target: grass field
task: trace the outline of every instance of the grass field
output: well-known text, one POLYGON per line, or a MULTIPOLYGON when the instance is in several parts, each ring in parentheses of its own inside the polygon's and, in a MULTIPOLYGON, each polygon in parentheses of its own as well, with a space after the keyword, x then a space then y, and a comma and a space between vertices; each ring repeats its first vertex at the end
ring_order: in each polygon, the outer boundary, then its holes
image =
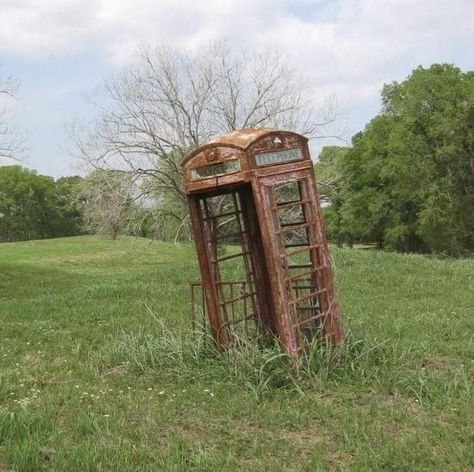
POLYGON ((164 471, 395 470, 474 470, 474 260, 444 260, 363 250, 332 250, 348 343, 337 351, 315 345, 297 373, 273 347, 257 350, 247 347, 224 356, 215 356, 205 336, 193 338, 190 332, 188 282, 199 278, 193 248, 129 238, 113 241, 92 237, 0 244, 0 470, 91 471, 164 471))

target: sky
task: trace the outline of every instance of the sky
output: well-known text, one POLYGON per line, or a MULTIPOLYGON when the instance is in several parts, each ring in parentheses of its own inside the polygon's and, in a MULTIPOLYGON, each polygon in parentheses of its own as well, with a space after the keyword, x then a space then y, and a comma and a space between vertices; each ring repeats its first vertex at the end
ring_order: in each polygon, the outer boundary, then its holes
POLYGON ((188 48, 192 52, 214 40, 226 39, 233 48, 251 51, 276 51, 289 58, 297 71, 305 76, 313 94, 320 99, 335 97, 342 113, 341 123, 347 140, 380 111, 380 92, 384 83, 406 78, 415 67, 444 62, 453 63, 463 70, 474 70, 474 0, 224 0, 0 0, 0 77, 14 76, 20 84, 11 119, 25 138, 26 147, 22 164, 41 173, 57 177, 79 173, 72 152, 67 130, 68 124, 76 120, 87 122, 93 119, 95 111, 88 98, 97 93, 104 80, 134 61, 135 52, 142 43, 188 48))

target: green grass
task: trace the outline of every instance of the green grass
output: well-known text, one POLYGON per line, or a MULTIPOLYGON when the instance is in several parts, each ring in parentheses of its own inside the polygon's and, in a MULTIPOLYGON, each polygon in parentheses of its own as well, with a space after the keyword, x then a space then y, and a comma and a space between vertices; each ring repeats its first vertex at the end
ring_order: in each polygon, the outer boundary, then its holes
POLYGON ((0 254, 0 470, 108 471, 343 470, 472 470, 474 466, 474 414, 473 391, 474 355, 474 260, 445 260, 372 251, 332 249, 348 342, 336 349, 313 344, 297 372, 275 346, 255 347, 244 342, 240 349, 219 357, 212 349, 207 336, 190 334, 188 281, 199 279, 193 248, 129 238, 112 241, 91 236, 65 239, 1 244, 0 254))

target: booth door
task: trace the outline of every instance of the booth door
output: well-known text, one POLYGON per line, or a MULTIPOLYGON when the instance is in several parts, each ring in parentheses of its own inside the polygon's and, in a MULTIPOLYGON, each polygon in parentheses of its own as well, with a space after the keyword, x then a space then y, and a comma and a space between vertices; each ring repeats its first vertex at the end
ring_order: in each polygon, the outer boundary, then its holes
POLYGON ((203 288, 206 293, 207 305, 215 333, 221 347, 234 341, 243 335, 252 335, 259 334, 262 324, 271 329, 271 323, 268 313, 272 304, 268 302, 266 280, 267 276, 260 234, 250 185, 241 185, 223 193, 195 196, 199 217, 197 222, 202 236, 201 244, 197 241, 200 258, 201 272, 203 276, 203 288))
POLYGON ((280 324, 280 333, 290 352, 298 350, 302 336, 323 328, 326 321, 325 317, 331 310, 331 306, 334 295, 327 250, 319 203, 316 193, 314 179, 306 170, 287 174, 262 178, 263 217, 266 223, 268 248, 267 255, 267 264, 271 263, 275 272, 274 281, 275 291, 280 293, 280 309, 283 319, 280 324))

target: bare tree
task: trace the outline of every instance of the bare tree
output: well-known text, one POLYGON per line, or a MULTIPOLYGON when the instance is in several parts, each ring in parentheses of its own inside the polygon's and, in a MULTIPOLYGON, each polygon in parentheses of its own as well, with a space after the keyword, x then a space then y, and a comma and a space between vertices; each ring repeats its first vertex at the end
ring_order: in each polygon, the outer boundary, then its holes
POLYGON ((83 229, 91 232, 111 236, 114 240, 121 232, 126 232, 127 228, 133 224, 135 199, 133 195, 133 185, 130 175, 126 179, 122 173, 110 170, 96 170, 86 177, 81 184, 81 188, 76 197, 77 202, 82 214, 83 229))
POLYGON ((17 133, 12 127, 10 123, 10 107, 11 101, 15 99, 15 96, 18 90, 18 83, 13 78, 9 77, 8 78, 0 79, 0 158, 17 159, 21 146, 21 141, 17 133))
MULTIPOLYGON (((105 102, 94 102, 101 112, 99 117, 84 133, 74 129, 74 139, 79 156, 90 169, 115 169, 131 176, 144 194, 156 196, 159 192, 170 192, 183 202, 182 178, 179 164, 185 154, 217 134, 245 127, 272 126, 295 130, 310 137, 323 134, 322 130, 335 120, 334 109, 325 108, 323 114, 317 111, 305 91, 302 80, 281 58, 274 54, 234 54, 224 42, 217 42, 193 54, 169 48, 144 47, 139 51, 135 65, 127 68, 105 83, 105 102)), ((176 219, 183 217, 181 212, 176 219)))

